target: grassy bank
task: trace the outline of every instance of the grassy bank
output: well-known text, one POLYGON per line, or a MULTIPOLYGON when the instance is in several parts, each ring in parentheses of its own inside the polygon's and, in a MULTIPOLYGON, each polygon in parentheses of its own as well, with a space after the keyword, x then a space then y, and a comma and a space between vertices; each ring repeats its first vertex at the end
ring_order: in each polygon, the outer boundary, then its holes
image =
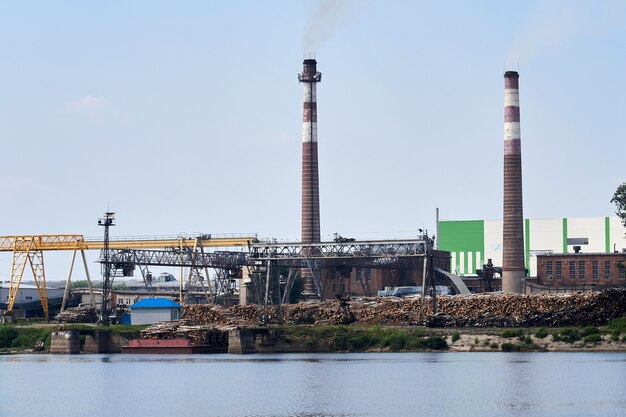
POLYGON ((95 330, 127 335, 137 334, 148 326, 137 326, 123 325, 101 326, 86 324, 53 325, 42 323, 17 323, 19 324, 0 325, 0 353, 17 353, 37 351, 48 351, 51 343, 51 335, 54 331, 63 330, 93 331, 95 330))
POLYGON ((445 338, 428 330, 420 328, 399 328, 376 326, 353 326, 328 325, 324 326, 293 326, 280 329, 277 333, 278 343, 302 345, 311 350, 330 350, 340 352, 377 351, 381 350, 388 351, 395 351, 444 350, 449 348, 445 338))
POLYGON ((354 352, 371 351, 428 351, 432 350, 467 351, 503 351, 507 352, 536 351, 609 350, 626 351, 626 317, 612 320, 607 326, 566 327, 556 328, 516 328, 512 329, 488 328, 431 329, 419 327, 394 327, 359 325, 290 326, 277 329, 278 342, 286 346, 295 346, 308 351, 354 352))
POLYGON ((0 353, 17 352, 32 350, 47 350, 50 346, 51 334, 54 330, 49 327, 45 327, 29 326, 25 327, 10 325, 0 325, 0 353))
MULTIPOLYGON (((580 351, 597 350, 626 351, 626 316, 612 321, 606 326, 567 327, 551 328, 544 327, 532 328, 456 328, 435 329, 411 326, 351 325, 295 325, 275 328, 277 341, 284 349, 281 351, 320 352, 410 351, 504 351, 508 352, 529 351, 580 351)), ((108 331, 112 333, 137 334, 148 326, 99 326, 87 324, 56 325, 44 324, 19 324, 0 325, 0 353, 16 353, 32 351, 45 351, 49 350, 52 331, 60 330, 75 330, 86 332, 97 330, 108 331)))

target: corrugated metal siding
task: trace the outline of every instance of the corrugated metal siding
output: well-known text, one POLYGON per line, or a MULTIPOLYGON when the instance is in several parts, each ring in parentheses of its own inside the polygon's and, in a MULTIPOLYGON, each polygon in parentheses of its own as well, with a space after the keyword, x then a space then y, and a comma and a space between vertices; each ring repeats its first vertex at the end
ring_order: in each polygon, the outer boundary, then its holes
MULTIPOLYGON (((524 223, 530 226, 529 236, 528 255, 527 259, 530 276, 537 276, 536 254, 541 252, 562 253, 568 237, 589 238, 589 245, 581 247, 583 252, 606 252, 607 246, 611 252, 614 248, 619 251, 626 247, 626 230, 617 217, 610 217, 607 223, 605 216, 595 218, 576 218, 532 219, 524 223), (568 225, 566 233, 564 223, 568 225)), ((481 266, 476 258, 474 265, 469 262, 469 255, 476 252, 475 241, 484 240, 484 254, 480 254, 480 258, 485 262, 490 257, 496 266, 502 266, 502 221, 484 221, 482 231, 477 228, 467 228, 468 224, 476 225, 478 221, 441 221, 439 226, 442 238, 439 242, 440 249, 450 251, 452 259, 451 264, 451 271, 457 271, 460 275, 471 274, 471 270, 481 266), (447 232, 442 235, 441 230, 447 232)), ((572 252, 572 246, 565 246, 568 252, 572 252)))
POLYGON ((141 309, 133 310, 131 314, 131 325, 151 324, 159 321, 165 321, 172 320, 172 313, 173 309, 166 309, 161 308, 157 309, 141 309))

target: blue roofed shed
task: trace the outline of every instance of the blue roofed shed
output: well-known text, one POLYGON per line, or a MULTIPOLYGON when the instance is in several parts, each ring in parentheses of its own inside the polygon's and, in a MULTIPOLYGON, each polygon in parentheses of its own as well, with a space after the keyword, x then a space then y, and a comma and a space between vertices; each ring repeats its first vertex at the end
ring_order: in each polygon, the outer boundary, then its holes
POLYGON ((149 299, 144 299, 130 306, 131 312, 131 325, 152 324, 159 321, 179 320, 182 306, 179 304, 169 299, 163 298, 153 298, 149 299))

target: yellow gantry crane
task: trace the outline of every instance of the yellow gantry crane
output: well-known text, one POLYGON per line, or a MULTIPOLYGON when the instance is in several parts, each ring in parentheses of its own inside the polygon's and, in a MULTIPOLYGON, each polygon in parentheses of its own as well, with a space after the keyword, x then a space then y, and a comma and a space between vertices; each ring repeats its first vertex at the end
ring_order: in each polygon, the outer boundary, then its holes
MULTIPOLYGON (((104 241, 98 240, 86 240, 82 235, 72 234, 62 235, 42 235, 0 236, 0 252, 13 252, 11 268, 9 295, 6 312, 10 313, 13 309, 27 264, 30 266, 46 320, 49 320, 48 304, 43 252, 67 250, 73 252, 63 300, 62 309, 64 309, 76 256, 80 250, 92 302, 95 306, 93 291, 86 261, 85 250, 99 250, 104 248, 104 241)), ((218 237, 211 237, 211 235, 202 235, 195 237, 146 237, 115 239, 109 241, 109 249, 155 249, 172 247, 181 248, 189 247, 193 249, 211 247, 231 247, 242 246, 246 247, 252 242, 256 240, 256 236, 218 237)))

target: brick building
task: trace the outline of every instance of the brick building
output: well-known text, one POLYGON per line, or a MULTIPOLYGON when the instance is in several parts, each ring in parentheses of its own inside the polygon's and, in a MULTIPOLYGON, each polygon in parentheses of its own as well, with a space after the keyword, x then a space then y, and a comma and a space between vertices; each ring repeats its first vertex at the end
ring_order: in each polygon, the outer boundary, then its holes
POLYGON ((562 253, 537 255, 537 283, 542 286, 575 287, 626 287, 626 252, 604 253, 582 253, 562 253))
MULTIPOLYGON (((383 290, 387 287, 414 286, 420 286, 422 282, 422 277, 423 265, 420 259, 414 271, 400 269, 396 271, 384 268, 364 268, 360 270, 356 268, 349 269, 339 268, 329 268, 323 271, 324 289, 324 298, 332 298, 337 294, 352 296, 375 296, 379 290, 383 290), (364 287, 362 281, 366 283, 364 287), (361 279, 356 275, 360 275, 361 279)), ((450 271, 450 254, 446 251, 433 251, 433 256, 432 260, 434 268, 439 268, 445 271, 450 271)))

